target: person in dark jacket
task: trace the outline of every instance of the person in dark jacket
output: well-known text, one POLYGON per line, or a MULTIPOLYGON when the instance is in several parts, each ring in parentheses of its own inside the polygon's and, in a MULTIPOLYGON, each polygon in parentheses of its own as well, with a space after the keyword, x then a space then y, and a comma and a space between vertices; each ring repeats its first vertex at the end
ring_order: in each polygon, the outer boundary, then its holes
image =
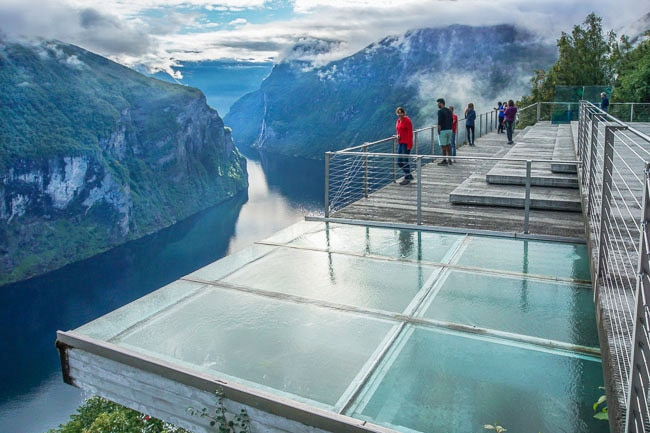
POLYGON ((474 104, 470 102, 465 110, 465 114, 466 122, 465 121, 466 129, 467 141, 469 146, 474 146, 475 134, 475 125, 476 113, 474 109, 474 104))
POLYGON ((445 100, 442 98, 437 99, 438 111, 438 122, 437 127, 443 160, 437 164, 440 165, 452 165, 451 153, 450 148, 453 123, 453 119, 452 112, 445 105, 445 100))
POLYGON ((507 137, 508 141, 507 144, 514 144, 513 139, 513 132, 515 120, 516 120, 517 108, 515 105, 513 100, 509 100, 506 108, 504 112, 504 120, 506 128, 507 137))
POLYGON ((607 112, 608 112, 609 103, 609 99, 606 93, 602 91, 601 96, 601 102, 600 107, 602 111, 607 112))

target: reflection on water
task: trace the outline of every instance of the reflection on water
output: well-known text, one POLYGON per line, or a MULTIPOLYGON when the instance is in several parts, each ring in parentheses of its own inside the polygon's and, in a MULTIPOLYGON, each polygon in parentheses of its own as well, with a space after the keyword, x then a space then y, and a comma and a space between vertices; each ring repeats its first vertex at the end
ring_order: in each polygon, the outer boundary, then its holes
POLYGON ((0 287, 0 303, 4 311, 0 328, 0 337, 11 345, 11 350, 0 351, 0 381, 3 385, 0 391, 0 425, 3 431, 15 433, 39 433, 67 421, 82 400, 80 391, 61 382, 58 356, 54 344, 56 330, 73 329, 123 305, 255 241, 260 240, 302 219, 305 214, 320 212, 322 208, 323 182, 322 164, 282 159, 275 160, 267 156, 263 161, 248 159, 249 191, 223 204, 202 212, 158 233, 122 246, 92 258, 27 281, 0 287), (289 186, 291 192, 286 196, 283 188, 289 186))

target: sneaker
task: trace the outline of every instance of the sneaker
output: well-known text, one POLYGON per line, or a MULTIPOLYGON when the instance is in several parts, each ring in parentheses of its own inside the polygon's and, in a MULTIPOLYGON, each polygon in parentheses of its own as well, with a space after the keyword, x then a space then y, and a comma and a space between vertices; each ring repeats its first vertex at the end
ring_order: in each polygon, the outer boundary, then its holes
POLYGON ((406 179, 404 179, 398 184, 402 185, 406 185, 410 184, 410 180, 406 179))
POLYGON ((507 144, 512 145, 515 143, 512 141, 508 141, 507 144))
POLYGON ((443 160, 436 165, 448 165, 447 161, 445 160, 443 160))
POLYGON ((452 165, 452 161, 450 158, 448 161, 448 165, 452 165))

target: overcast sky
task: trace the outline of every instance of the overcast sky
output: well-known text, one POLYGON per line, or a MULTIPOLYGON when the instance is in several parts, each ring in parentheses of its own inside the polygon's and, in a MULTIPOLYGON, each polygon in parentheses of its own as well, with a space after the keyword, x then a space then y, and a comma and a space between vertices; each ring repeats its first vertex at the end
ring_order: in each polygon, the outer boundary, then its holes
POLYGON ((278 60, 295 42, 305 38, 331 41, 338 49, 335 56, 340 57, 350 54, 383 37, 416 28, 445 26, 451 24, 485 25, 512 23, 540 32, 555 41, 563 31, 569 32, 592 12, 603 18, 603 29, 620 32, 621 27, 650 12, 650 5, 645 5, 646 0, 404 0, 124 0, 0 0, 0 31, 7 36, 36 36, 74 44, 127 65, 143 64, 165 70, 176 62, 216 59, 278 60))

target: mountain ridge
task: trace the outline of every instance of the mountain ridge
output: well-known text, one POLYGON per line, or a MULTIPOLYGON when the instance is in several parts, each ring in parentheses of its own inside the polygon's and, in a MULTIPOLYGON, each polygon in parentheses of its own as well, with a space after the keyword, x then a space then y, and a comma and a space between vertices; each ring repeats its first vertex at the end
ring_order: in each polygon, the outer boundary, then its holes
POLYGON ((535 69, 547 69, 557 58, 557 48, 531 33, 511 25, 472 27, 460 24, 442 28, 416 29, 401 35, 387 36, 351 56, 316 67, 305 61, 290 61, 277 64, 258 90, 244 96, 234 103, 224 120, 233 130, 236 145, 274 153, 322 160, 324 152, 387 137, 394 133, 394 109, 403 105, 417 128, 431 125, 437 111, 435 100, 442 96, 462 114, 467 102, 474 102, 478 112, 491 111, 498 100, 518 98, 527 92, 535 69))
POLYGON ((245 191, 248 185, 245 160, 235 148, 230 131, 216 112, 207 105, 205 96, 200 90, 153 79, 75 46, 56 41, 41 41, 29 44, 5 40, 0 42, 0 89, 5 99, 0 110, 0 284, 28 278, 88 257, 123 243, 149 234, 245 191))

